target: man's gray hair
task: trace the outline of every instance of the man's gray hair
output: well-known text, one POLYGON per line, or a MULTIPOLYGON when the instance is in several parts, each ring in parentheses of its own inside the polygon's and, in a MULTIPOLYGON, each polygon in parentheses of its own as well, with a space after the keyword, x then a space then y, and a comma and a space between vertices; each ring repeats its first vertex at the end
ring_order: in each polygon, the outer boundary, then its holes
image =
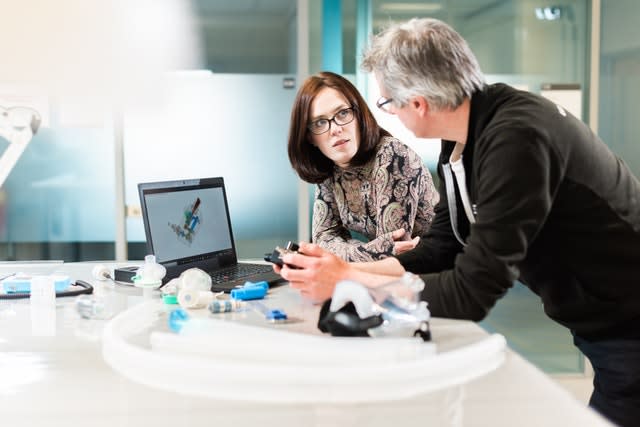
POLYGON ((465 97, 469 97, 477 90, 484 86, 485 78, 474 55, 465 40, 448 25, 441 21, 429 18, 414 18, 407 22, 391 26, 372 38, 371 45, 363 54, 362 69, 367 72, 374 72, 381 85, 389 91, 389 95, 398 106, 405 106, 413 96, 423 96, 432 108, 439 110, 456 108, 461 105, 465 97))

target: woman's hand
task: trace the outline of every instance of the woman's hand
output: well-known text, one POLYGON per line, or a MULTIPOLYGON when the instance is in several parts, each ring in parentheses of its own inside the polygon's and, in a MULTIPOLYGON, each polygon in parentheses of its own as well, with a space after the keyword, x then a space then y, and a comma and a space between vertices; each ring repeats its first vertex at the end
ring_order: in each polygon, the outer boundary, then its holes
POLYGON ((415 238, 411 239, 410 235, 402 228, 392 232, 392 237, 394 241, 394 254, 397 255, 406 252, 415 248, 419 241, 421 237, 417 236, 415 238))

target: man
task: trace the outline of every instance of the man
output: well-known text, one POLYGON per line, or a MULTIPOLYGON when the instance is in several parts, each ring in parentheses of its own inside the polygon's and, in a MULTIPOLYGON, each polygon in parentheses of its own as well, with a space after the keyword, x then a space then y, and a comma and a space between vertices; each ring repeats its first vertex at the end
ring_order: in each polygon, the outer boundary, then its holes
POLYGON ((501 84, 487 85, 475 58, 464 39, 447 25, 433 19, 416 19, 392 27, 375 37, 363 60, 363 69, 374 73, 382 95, 377 106, 397 116, 418 137, 443 139, 438 171, 444 185, 433 225, 414 250, 373 263, 349 264, 311 244, 301 244, 300 253, 284 255, 285 266, 277 271, 304 295, 319 301, 329 298, 337 282, 347 278, 373 287, 410 271, 421 275, 426 285, 422 295, 434 316, 481 320, 517 279, 541 297, 547 315, 572 331, 575 345, 589 358, 595 370, 594 389, 590 404, 610 419, 622 425, 632 425, 640 419, 640 223, 640 184, 628 169, 589 128, 561 107, 543 98, 501 84))

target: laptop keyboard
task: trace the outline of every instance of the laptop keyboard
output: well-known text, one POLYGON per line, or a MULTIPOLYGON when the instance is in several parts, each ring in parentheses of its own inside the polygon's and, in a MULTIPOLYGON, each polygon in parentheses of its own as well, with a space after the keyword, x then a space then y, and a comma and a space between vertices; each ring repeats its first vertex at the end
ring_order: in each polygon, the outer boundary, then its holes
POLYGON ((268 265, 239 263, 224 269, 209 273, 212 279, 212 283, 214 284, 241 279, 245 277, 260 273, 272 271, 271 265, 268 265))

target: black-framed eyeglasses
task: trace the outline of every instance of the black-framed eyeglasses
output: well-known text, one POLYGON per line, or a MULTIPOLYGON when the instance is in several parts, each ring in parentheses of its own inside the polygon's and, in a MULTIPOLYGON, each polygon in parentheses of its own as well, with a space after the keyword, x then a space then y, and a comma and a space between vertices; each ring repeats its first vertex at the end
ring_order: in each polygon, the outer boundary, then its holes
POLYGON ((331 122, 333 122, 339 126, 343 126, 350 123, 354 120, 355 116, 353 107, 342 109, 336 113, 333 117, 329 118, 321 118, 311 122, 308 124, 308 128, 312 133, 317 135, 325 133, 329 131, 331 127, 331 122))
POLYGON ((381 110, 385 112, 390 113, 393 100, 394 99, 390 98, 380 97, 376 103, 376 106, 381 110))

